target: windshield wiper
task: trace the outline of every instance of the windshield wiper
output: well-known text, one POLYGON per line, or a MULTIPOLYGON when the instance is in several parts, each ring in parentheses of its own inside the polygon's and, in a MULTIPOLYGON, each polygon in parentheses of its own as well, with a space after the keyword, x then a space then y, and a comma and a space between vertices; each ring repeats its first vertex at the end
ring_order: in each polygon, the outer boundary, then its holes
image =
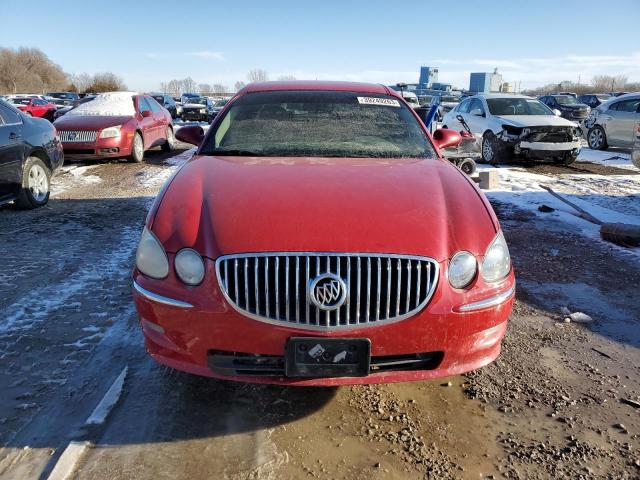
POLYGON ((244 156, 264 156, 264 154, 247 150, 235 149, 229 149, 227 150, 214 150, 210 155, 215 155, 244 156))

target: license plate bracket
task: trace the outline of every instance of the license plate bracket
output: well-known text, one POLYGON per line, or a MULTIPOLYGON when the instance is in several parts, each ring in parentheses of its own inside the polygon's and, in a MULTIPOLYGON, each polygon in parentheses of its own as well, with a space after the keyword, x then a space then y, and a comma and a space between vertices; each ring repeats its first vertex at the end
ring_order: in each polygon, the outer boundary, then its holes
POLYGON ((370 365, 370 354, 371 344, 369 339, 363 338, 336 338, 314 337, 290 337, 286 344, 285 373, 286 377, 311 377, 315 378, 332 377, 363 377, 369 375, 370 365))

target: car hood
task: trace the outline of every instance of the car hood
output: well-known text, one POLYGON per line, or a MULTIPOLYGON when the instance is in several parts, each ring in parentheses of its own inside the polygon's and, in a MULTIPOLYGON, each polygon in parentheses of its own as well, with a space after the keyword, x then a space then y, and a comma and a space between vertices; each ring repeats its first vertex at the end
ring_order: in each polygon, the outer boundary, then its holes
POLYGON ((510 115, 508 116, 496 116, 495 118, 500 119, 505 124, 517 127, 546 126, 560 126, 571 127, 575 126, 575 123, 561 117, 549 115, 510 115))
POLYGON ((129 116, 110 116, 66 115, 56 120, 54 124, 58 130, 99 130, 113 126, 123 125, 135 117, 129 116))
POLYGON ((206 108, 206 105, 195 103, 187 103, 182 105, 184 109, 185 107, 189 108, 206 108))
POLYGON ((211 259, 223 254, 280 251, 365 252, 425 255, 441 261, 460 249, 481 255, 495 235, 497 221, 485 198, 460 170, 443 160, 384 159, 225 157, 196 156, 177 173, 152 211, 151 228, 169 253, 190 246, 211 259))

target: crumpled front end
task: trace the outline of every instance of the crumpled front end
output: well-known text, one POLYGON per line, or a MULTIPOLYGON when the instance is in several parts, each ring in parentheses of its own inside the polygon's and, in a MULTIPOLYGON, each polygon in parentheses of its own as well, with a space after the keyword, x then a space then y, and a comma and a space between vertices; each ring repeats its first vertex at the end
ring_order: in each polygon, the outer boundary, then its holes
POLYGON ((513 149, 513 154, 526 158, 535 158, 542 159, 558 157, 577 157, 581 148, 581 131, 579 127, 540 126, 526 127, 516 127, 508 125, 503 125, 503 129, 496 136, 508 147, 513 149))

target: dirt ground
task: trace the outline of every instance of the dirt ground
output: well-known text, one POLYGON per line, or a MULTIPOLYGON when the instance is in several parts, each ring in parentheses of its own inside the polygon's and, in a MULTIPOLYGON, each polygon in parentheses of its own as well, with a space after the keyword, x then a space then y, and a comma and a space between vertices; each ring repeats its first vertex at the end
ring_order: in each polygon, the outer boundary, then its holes
MULTIPOLYGON (((145 354, 130 294, 130 272, 133 255, 148 206, 165 180, 192 153, 185 146, 171 155, 151 151, 145 164, 91 162, 69 163, 55 180, 53 197, 47 207, 27 212, 0 206, 0 247, 3 253, 0 283, 0 479, 46 479, 70 441, 87 441, 87 446, 70 479, 318 479, 497 478, 524 479, 640 479, 640 300, 640 262, 638 254, 586 238, 580 229, 556 216, 540 216, 495 197, 490 197, 503 226, 517 273, 517 299, 499 360, 481 370, 464 375, 427 382, 332 388, 298 388, 231 383, 190 376, 158 366, 145 354), (120 399, 103 424, 86 426, 86 420, 125 366, 128 370, 120 399), (567 321, 562 309, 587 313, 595 320, 587 325, 567 321)), ((598 164, 577 163, 569 167, 535 166, 533 172, 577 185, 579 175, 590 176, 589 188, 602 188, 611 177, 636 173, 598 164)))

